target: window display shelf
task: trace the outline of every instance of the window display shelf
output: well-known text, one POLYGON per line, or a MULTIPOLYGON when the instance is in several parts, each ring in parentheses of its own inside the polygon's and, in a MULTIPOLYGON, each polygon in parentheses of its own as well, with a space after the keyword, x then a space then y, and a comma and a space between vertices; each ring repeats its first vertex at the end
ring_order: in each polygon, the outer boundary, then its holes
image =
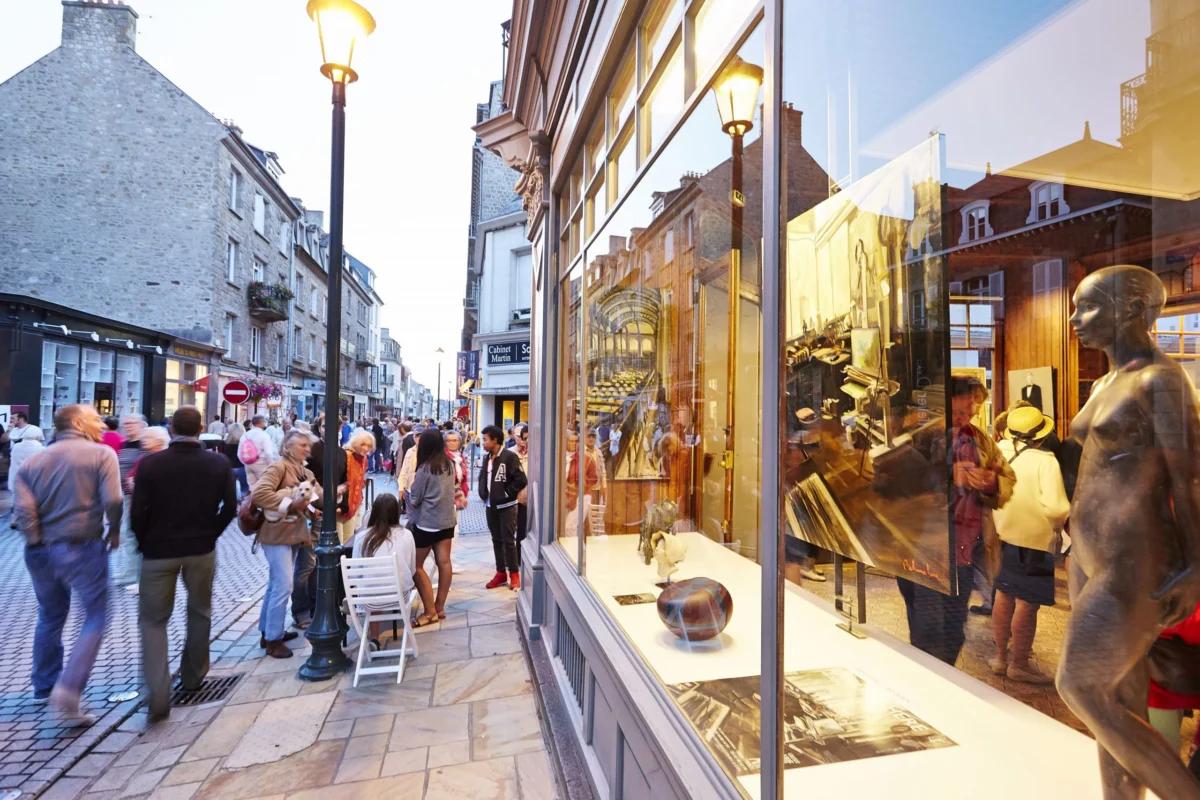
MULTIPOLYGON (((845 669, 890 694, 895 703, 953 741, 955 746, 849 760, 786 770, 785 797, 869 796, 885 785, 889 800, 972 797, 1004 799, 1048 796, 1097 797, 1101 795, 1095 743, 1089 738, 871 626, 861 626, 869 637, 860 641, 834 626, 843 619, 822 599, 788 583, 785 593, 786 647, 784 671, 845 669)), ((647 592, 658 595, 656 566, 643 564, 637 550, 638 536, 593 536, 586 541, 586 578, 606 608, 657 675, 667 685, 758 674, 761 651, 761 568, 697 532, 678 534, 687 544, 687 554, 673 580, 707 576, 722 583, 734 598, 730 624, 717 639, 689 644, 673 636, 659 620, 655 604, 621 605, 613 597, 647 592)), ((751 797, 758 797, 758 775, 746 775, 740 780, 751 797)), ((577 551, 578 539, 564 538, 558 541, 568 553, 577 551)))

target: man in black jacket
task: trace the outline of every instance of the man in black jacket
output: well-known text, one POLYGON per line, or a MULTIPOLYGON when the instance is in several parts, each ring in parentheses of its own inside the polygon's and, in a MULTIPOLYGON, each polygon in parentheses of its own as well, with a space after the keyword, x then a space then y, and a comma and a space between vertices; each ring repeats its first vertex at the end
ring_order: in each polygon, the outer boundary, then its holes
POLYGON ((169 716, 170 680, 166 628, 173 609, 177 577, 181 574, 187 593, 187 637, 179 671, 184 688, 197 689, 208 672, 212 593, 216 540, 234 518, 237 510, 233 472, 225 457, 205 450, 198 439, 203 419, 196 407, 183 406, 172 416, 171 427, 175 438, 167 450, 144 457, 137 465, 130 515, 131 525, 143 557, 139 598, 139 623, 142 639, 143 668, 148 691, 150 721, 159 721, 169 716))
POLYGON ((528 484, 517 453, 504 449, 504 433, 498 426, 486 426, 481 433, 485 453, 477 482, 480 497, 485 501, 487 522, 492 539, 497 572, 485 587, 491 589, 507 584, 513 590, 520 589, 520 557, 517 533, 518 500, 528 484))

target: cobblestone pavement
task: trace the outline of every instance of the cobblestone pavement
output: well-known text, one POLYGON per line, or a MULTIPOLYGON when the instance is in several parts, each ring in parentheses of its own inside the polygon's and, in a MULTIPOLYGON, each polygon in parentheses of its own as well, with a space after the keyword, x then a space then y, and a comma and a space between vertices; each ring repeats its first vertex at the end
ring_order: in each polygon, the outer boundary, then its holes
POLYGON ((445 621, 415 631, 419 652, 398 686, 389 675, 363 676, 355 689, 351 672, 322 683, 302 683, 295 674, 309 648, 303 637, 290 643, 297 657, 280 661, 264 657, 257 645, 257 608, 250 608, 218 637, 213 648, 221 653, 209 675, 243 675, 228 699, 203 706, 173 709, 169 721, 151 726, 140 710, 98 743, 42 797, 63 800, 78 798, 258 798, 435 800, 550 800, 557 796, 515 619, 515 592, 482 588, 493 571, 491 543, 483 536, 467 535, 455 540, 455 555, 462 572, 454 576, 445 621))
MULTIPOLYGON (((85 705, 101 719, 90 728, 63 728, 45 705, 33 703, 30 679, 31 653, 37 606, 23 558, 24 537, 9 527, 9 498, 0 496, 0 596, 5 597, 5 612, 0 619, 0 732, 0 790, 19 788, 28 793, 37 793, 79 760, 103 735, 112 730, 134 710, 139 700, 111 703, 107 698, 116 693, 139 690, 140 684, 140 642, 137 626, 137 597, 113 586, 109 595, 109 621, 105 638, 85 695, 85 705)), ((251 540, 241 535, 234 524, 218 541, 218 564, 213 597, 213 631, 214 637, 246 612, 258 597, 266 575, 265 561, 250 552, 251 540)), ((177 592, 176 611, 169 629, 171 655, 174 660, 182 646, 185 590, 177 592)), ((64 645, 68 649, 74 641, 81 621, 74 608, 64 631, 64 645)))

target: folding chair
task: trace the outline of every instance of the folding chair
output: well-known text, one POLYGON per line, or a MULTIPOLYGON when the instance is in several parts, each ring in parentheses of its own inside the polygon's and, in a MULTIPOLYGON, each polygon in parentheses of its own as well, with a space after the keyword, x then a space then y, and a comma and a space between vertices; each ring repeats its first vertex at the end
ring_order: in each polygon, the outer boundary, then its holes
POLYGON ((357 687, 360 675, 397 672, 397 684, 401 683, 410 647, 413 658, 417 656, 417 644, 409 623, 411 607, 416 594, 415 588, 406 593, 402 590, 397 560, 393 555, 367 558, 343 557, 340 561, 349 618, 360 639, 353 685, 357 687), (371 622, 391 621, 395 631, 395 623, 399 621, 404 629, 399 648, 371 651, 369 645, 371 622), (397 659, 399 664, 373 667, 369 664, 377 659, 397 659))

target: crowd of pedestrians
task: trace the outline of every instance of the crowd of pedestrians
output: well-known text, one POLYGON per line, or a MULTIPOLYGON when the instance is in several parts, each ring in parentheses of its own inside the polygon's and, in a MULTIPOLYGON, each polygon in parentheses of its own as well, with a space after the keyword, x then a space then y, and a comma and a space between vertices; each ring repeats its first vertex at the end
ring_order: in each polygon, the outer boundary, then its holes
MULTIPOLYGON (((336 534, 347 556, 394 556, 403 585, 417 589, 421 602, 413 624, 417 628, 444 620, 455 571, 451 554, 460 512, 467 507, 476 468, 476 493, 484 503, 496 559, 496 575, 486 587, 520 589, 519 541, 524 538, 528 431, 525 425, 506 432, 490 425, 477 435, 451 423, 399 418, 335 419, 338 446, 332 456, 336 486, 324 487, 324 415, 310 421, 254 415, 242 423, 216 417, 206 423, 198 408, 182 406, 162 426, 150 426, 140 414, 103 419, 90 404, 61 407, 54 415, 52 438, 18 412, 0 440, 10 453, 9 485, 14 495, 12 525, 26 537, 25 559, 38 603, 32 672, 34 698, 47 703, 71 725, 94 721, 80 702, 107 626, 109 584, 137 596, 142 662, 150 721, 168 718, 172 685, 167 632, 179 580, 186 591, 186 637, 177 675, 184 690, 198 689, 208 672, 213 583, 217 570, 216 542, 240 513, 262 513, 253 544, 268 565, 259 618, 260 645, 270 658, 291 658, 294 652, 286 645, 311 624, 316 598, 315 544, 322 526, 321 501, 326 487, 337 493, 336 534), (72 600, 82 610, 83 624, 68 656, 64 654, 63 631, 72 600), (398 491, 374 496, 372 474, 395 474, 398 491)), ((380 647, 378 630, 370 632, 373 647, 380 647)))

